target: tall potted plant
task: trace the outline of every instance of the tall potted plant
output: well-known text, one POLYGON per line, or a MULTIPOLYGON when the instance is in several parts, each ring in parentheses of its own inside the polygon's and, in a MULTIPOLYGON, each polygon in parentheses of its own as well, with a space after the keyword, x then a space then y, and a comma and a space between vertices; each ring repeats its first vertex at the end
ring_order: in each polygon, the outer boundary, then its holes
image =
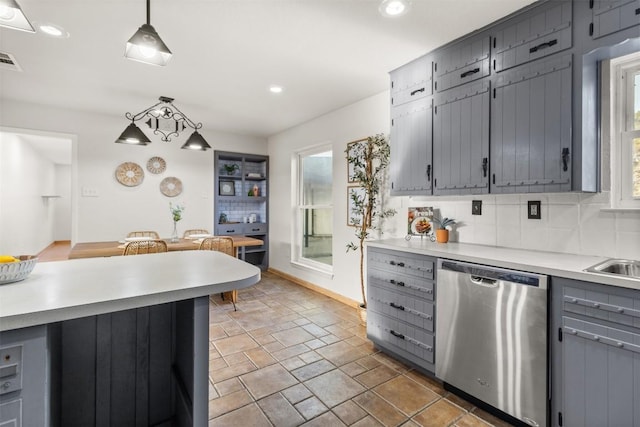
POLYGON ((348 252, 352 250, 360 252, 360 282, 362 298, 361 308, 363 313, 367 306, 365 287, 364 256, 364 243, 373 231, 381 231, 381 223, 384 218, 391 217, 397 212, 393 209, 385 209, 382 202, 381 194, 390 158, 390 143, 384 134, 378 134, 367 139, 350 144, 345 151, 347 162, 352 172, 351 178, 358 183, 363 191, 355 191, 350 193, 350 215, 349 222, 355 225, 355 232, 356 242, 349 242, 346 247, 348 252))

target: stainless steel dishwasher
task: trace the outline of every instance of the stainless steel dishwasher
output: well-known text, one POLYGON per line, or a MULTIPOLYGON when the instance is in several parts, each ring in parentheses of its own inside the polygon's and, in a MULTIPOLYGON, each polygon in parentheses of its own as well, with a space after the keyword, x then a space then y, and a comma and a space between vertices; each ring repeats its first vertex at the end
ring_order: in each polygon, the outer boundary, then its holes
POLYGON ((548 417, 547 332, 547 276, 454 261, 439 260, 437 273, 436 376, 448 384, 530 425, 537 426, 546 426, 548 417))

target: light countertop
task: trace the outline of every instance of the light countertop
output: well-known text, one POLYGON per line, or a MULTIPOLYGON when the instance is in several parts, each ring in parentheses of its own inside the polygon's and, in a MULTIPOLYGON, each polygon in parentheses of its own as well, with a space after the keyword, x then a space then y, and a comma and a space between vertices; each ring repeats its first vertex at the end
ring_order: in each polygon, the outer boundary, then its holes
POLYGON ((539 251, 451 242, 445 244, 432 242, 428 239, 414 236, 409 241, 403 239, 386 239, 367 242, 367 246, 422 254, 436 257, 488 265, 517 270, 615 286, 640 290, 640 280, 622 276, 618 277, 582 271, 609 258, 602 257, 539 251))
POLYGON ((38 263, 28 278, 22 281, 0 286, 0 331, 8 330, 99 314, 193 298, 248 287, 259 282, 261 275, 259 268, 224 254, 214 251, 187 251, 119 257, 78 259, 56 262, 38 263))

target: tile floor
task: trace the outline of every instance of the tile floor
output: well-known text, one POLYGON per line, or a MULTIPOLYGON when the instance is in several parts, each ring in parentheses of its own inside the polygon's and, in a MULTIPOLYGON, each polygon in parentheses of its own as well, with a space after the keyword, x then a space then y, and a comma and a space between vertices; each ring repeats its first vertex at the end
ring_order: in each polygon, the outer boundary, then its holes
POLYGON ((238 311, 217 295, 210 298, 209 426, 381 426, 506 426, 510 425, 443 390, 437 382, 379 352, 367 338, 365 328, 360 325, 356 310, 329 298, 299 286, 270 273, 264 273, 260 284, 238 292, 238 311))

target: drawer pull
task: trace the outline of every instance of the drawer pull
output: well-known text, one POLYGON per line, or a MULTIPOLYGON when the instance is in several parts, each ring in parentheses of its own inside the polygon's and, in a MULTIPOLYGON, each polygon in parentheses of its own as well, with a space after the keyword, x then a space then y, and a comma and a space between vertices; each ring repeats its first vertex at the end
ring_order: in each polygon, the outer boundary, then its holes
POLYGON ((405 283, 401 281, 397 281, 393 279, 391 279, 390 282, 392 284, 403 287, 405 286, 405 283))
POLYGON ((405 310, 405 307, 400 305, 395 304, 394 302, 390 302, 389 305, 393 308, 403 311, 405 310))
POLYGON ((598 308, 600 308, 600 304, 596 302, 594 304, 593 302, 593 307, 598 308))
POLYGON ((577 303, 577 299, 575 298, 571 298, 569 301, 569 302, 574 304, 577 303))
POLYGON ((432 294, 433 292, 433 290, 431 289, 427 289, 425 292, 428 294, 432 294))
POLYGON ((225 231, 228 233, 233 233, 236 231, 233 229, 225 231))
POLYGON ((405 338, 406 337, 402 334, 394 331, 395 330, 390 330, 390 333, 394 336, 396 337, 404 340, 405 338))
POLYGON ((530 53, 533 53, 543 49, 549 47, 553 46, 557 44, 557 39, 553 39, 548 42, 542 43, 538 45, 531 48, 529 49, 530 53))
POLYGON ((476 68, 465 72, 460 75, 460 78, 464 78, 477 73, 481 70, 478 68, 476 68))
POLYGON ((620 342, 617 342, 616 345, 618 348, 624 348, 624 344, 620 342))
POLYGON ((426 91, 425 90, 424 86, 423 88, 417 89, 411 92, 410 95, 411 96, 413 96, 418 93, 426 91))
POLYGON ((390 262, 389 260, 389 264, 393 266, 396 265, 395 261, 391 260, 390 262))
POLYGON ((624 308, 620 307, 619 307, 615 310, 619 313, 624 313, 624 308))
POLYGON ((403 262, 399 262, 398 261, 397 266, 401 267, 405 267, 405 264, 403 262))

